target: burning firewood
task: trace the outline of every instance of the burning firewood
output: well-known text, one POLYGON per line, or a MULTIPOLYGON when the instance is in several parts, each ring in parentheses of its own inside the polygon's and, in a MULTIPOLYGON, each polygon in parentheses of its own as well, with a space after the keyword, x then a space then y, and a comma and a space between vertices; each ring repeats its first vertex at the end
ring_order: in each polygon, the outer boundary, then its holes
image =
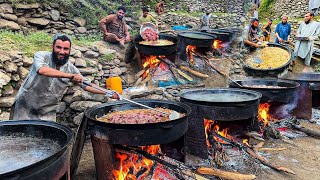
POLYGON ((196 174, 189 169, 183 169, 180 167, 176 165, 170 163, 154 155, 153 155, 141 150, 128 147, 124 147, 122 146, 117 148, 126 151, 132 152, 138 154, 140 154, 146 158, 157 162, 165 166, 166 166, 175 171, 178 173, 181 173, 189 177, 193 178, 197 180, 208 180, 208 179, 200 175, 196 174))
POLYGON ((197 71, 196 71, 184 66, 180 66, 180 69, 190 72, 192 74, 202 78, 207 78, 210 77, 206 74, 203 74, 197 71))
POLYGON ((147 67, 137 73, 135 76, 136 80, 137 79, 141 76, 146 72, 148 68, 147 67))

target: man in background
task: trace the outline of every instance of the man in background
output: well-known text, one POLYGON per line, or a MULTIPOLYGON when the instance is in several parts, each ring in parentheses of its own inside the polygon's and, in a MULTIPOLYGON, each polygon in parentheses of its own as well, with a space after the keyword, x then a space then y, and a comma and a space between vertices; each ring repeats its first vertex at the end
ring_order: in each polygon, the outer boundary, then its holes
POLYGON ((309 12, 305 14, 304 22, 299 26, 299 27, 296 38, 297 38, 297 41, 295 45, 295 49, 294 51, 295 55, 303 59, 306 66, 310 66, 311 58, 313 53, 314 47, 314 40, 319 37, 320 31, 320 24, 317 22, 313 21, 314 16, 313 12, 309 12))
POLYGON ((158 26, 158 22, 156 21, 154 17, 149 14, 149 10, 148 7, 143 7, 142 10, 143 13, 142 14, 139 18, 138 21, 138 23, 140 26, 144 24, 145 23, 150 22, 156 25, 157 26, 158 26))
POLYGON ((281 22, 278 24, 277 24, 275 32, 276 34, 276 43, 283 43, 284 41, 288 41, 290 37, 291 31, 291 27, 289 23, 287 22, 288 20, 288 16, 284 15, 283 14, 281 22))
POLYGON ((101 20, 100 19, 99 25, 101 30, 103 34, 103 39, 108 42, 116 43, 118 42, 120 46, 120 47, 124 48, 124 44, 130 42, 131 39, 128 30, 126 23, 124 19, 126 8, 122 6, 119 6, 116 14, 112 14, 107 16, 101 20))
POLYGON ((209 30, 210 28, 210 21, 211 15, 209 11, 206 11, 204 15, 202 16, 200 20, 201 25, 200 29, 206 31, 204 30, 209 30))
POLYGON ((270 40, 271 30, 272 20, 270 19, 268 19, 268 21, 266 25, 264 25, 262 29, 263 33, 262 33, 264 37, 263 40, 269 42, 270 40))
POLYGON ((260 47, 260 44, 259 46, 258 42, 262 42, 258 34, 259 20, 255 18, 252 20, 251 21, 250 26, 248 32, 244 41, 246 47, 248 47, 250 51, 256 50, 255 49, 260 47))
POLYGON ((160 15, 164 13, 165 11, 165 6, 164 8, 165 2, 166 1, 162 0, 160 3, 156 4, 156 9, 155 7, 156 14, 157 12, 159 16, 160 15))

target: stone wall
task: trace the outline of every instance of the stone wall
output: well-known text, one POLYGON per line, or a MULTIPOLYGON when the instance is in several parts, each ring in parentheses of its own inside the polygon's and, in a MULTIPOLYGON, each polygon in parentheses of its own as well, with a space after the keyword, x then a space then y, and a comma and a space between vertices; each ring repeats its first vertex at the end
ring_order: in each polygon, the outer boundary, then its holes
MULTIPOLYGON (((176 10, 191 12, 204 12, 203 10, 211 12, 213 14, 211 17, 211 28, 235 27, 241 27, 246 20, 245 16, 244 1, 240 0, 232 0, 228 1, 220 0, 183 0, 178 2, 178 3, 175 7, 171 7, 171 11, 176 10)), ((166 23, 174 25, 181 25, 190 22, 197 23, 195 24, 200 25, 199 18, 194 18, 186 16, 180 15, 175 15, 172 14, 164 18, 166 23)))
POLYGON ((51 33, 62 32, 67 34, 71 34, 75 33, 80 34, 85 34, 92 33, 85 28, 86 20, 82 18, 77 17, 73 18, 69 18, 69 14, 60 10, 59 8, 59 4, 51 3, 46 5, 37 3, 31 4, 19 4, 13 5, 6 3, 0 3, 0 29, 4 29, 4 28, 16 31, 29 31, 31 27, 31 29, 40 30, 44 30, 51 33))
POLYGON ((277 0, 275 4, 273 6, 273 11, 275 12, 275 16, 272 18, 278 18, 285 14, 289 16, 289 20, 291 18, 303 18, 306 12, 308 12, 308 6, 309 0, 277 0))
MULTIPOLYGON (((211 18, 210 22, 211 20, 210 28, 218 28, 231 27, 235 27, 242 28, 243 24, 246 20, 246 18, 242 16, 238 16, 237 14, 222 14, 218 16, 216 15, 212 15, 211 18)), ((193 17, 184 15, 181 15, 173 13, 168 13, 167 15, 166 13, 162 19, 162 23, 164 23, 172 26, 177 25, 183 25, 187 24, 192 25, 193 28, 197 28, 200 27, 200 18, 193 17)))

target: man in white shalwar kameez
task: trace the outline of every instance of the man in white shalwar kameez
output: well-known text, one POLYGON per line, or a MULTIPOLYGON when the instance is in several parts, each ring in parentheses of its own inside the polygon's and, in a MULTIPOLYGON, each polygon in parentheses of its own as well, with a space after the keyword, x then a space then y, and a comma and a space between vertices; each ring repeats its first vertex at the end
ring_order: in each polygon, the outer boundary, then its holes
POLYGON ((310 66, 311 59, 314 47, 314 40, 319 37, 320 31, 320 24, 317 22, 313 21, 314 14, 312 12, 308 12, 305 16, 305 22, 301 23, 299 27, 297 34, 297 39, 299 39, 299 37, 304 37, 296 42, 295 47, 294 54, 304 60, 305 65, 310 66))

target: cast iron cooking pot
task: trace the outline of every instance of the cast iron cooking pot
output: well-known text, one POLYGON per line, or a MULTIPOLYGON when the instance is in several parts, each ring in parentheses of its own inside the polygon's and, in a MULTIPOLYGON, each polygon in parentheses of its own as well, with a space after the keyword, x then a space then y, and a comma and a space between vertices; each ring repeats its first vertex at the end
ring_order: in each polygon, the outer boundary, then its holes
POLYGON ((207 33, 192 31, 183 31, 185 32, 180 32, 178 35, 180 43, 178 44, 193 45, 199 47, 211 47, 216 37, 216 35, 211 34, 207 33), (184 43, 181 42, 184 41, 184 43))
POLYGON ((203 118, 215 120, 227 121, 242 120, 254 117, 257 115, 259 102, 262 96, 260 93, 253 91, 241 89, 232 88, 226 89, 220 89, 195 89, 182 91, 180 95, 180 101, 192 107, 198 107, 199 112, 203 118))
POLYGON ((117 144, 133 146, 139 146, 161 144, 165 144, 173 141, 177 139, 182 136, 186 132, 188 125, 187 117, 190 113, 190 107, 182 103, 170 101, 150 100, 137 100, 137 102, 144 104, 151 107, 162 107, 179 112, 184 114, 184 116, 177 119, 163 122, 156 123, 138 124, 119 124, 97 121, 96 118, 104 115, 111 112, 116 111, 120 111, 134 109, 142 109, 143 107, 130 103, 123 101, 118 102, 106 103, 101 105, 95 106, 85 111, 85 116, 88 120, 88 124, 92 132, 98 132, 103 134, 107 134, 112 144, 117 144))
POLYGON ((176 52, 176 49, 177 37, 167 34, 159 34, 159 39, 162 40, 168 40, 174 43, 170 45, 155 46, 149 45, 139 44, 139 42, 143 41, 142 37, 141 36, 136 39, 136 47, 137 47, 139 52, 146 55, 152 55, 157 56, 164 55, 168 55, 172 54, 176 52))
POLYGON ((28 179, 32 180, 59 179, 65 175, 69 168, 70 152, 71 148, 69 146, 72 140, 73 134, 71 130, 67 127, 54 122, 31 120, 22 120, 18 121, 0 121, 0 142, 1 140, 0 149, 0 179, 28 179))
POLYGON ((276 102, 289 103, 289 101, 293 99, 294 93, 296 88, 300 86, 300 84, 296 82, 276 79, 253 79, 249 80, 237 80, 236 82, 241 85, 243 87, 239 87, 236 83, 232 82, 230 83, 230 87, 235 88, 239 88, 251 90, 261 93, 262 95, 261 101, 268 102, 276 102), (279 88, 257 87, 260 85, 271 86, 277 86, 282 87, 280 88, 279 88))
POLYGON ((261 69, 253 67, 249 65, 245 62, 243 66, 244 70, 249 74, 247 75, 258 76, 275 76, 281 73, 286 69, 289 67, 290 63, 293 59, 294 58, 292 50, 286 46, 281 45, 277 43, 268 43, 268 47, 276 47, 281 48, 289 52, 290 56, 290 57, 286 63, 286 64, 283 65, 279 67, 267 69, 261 69))

